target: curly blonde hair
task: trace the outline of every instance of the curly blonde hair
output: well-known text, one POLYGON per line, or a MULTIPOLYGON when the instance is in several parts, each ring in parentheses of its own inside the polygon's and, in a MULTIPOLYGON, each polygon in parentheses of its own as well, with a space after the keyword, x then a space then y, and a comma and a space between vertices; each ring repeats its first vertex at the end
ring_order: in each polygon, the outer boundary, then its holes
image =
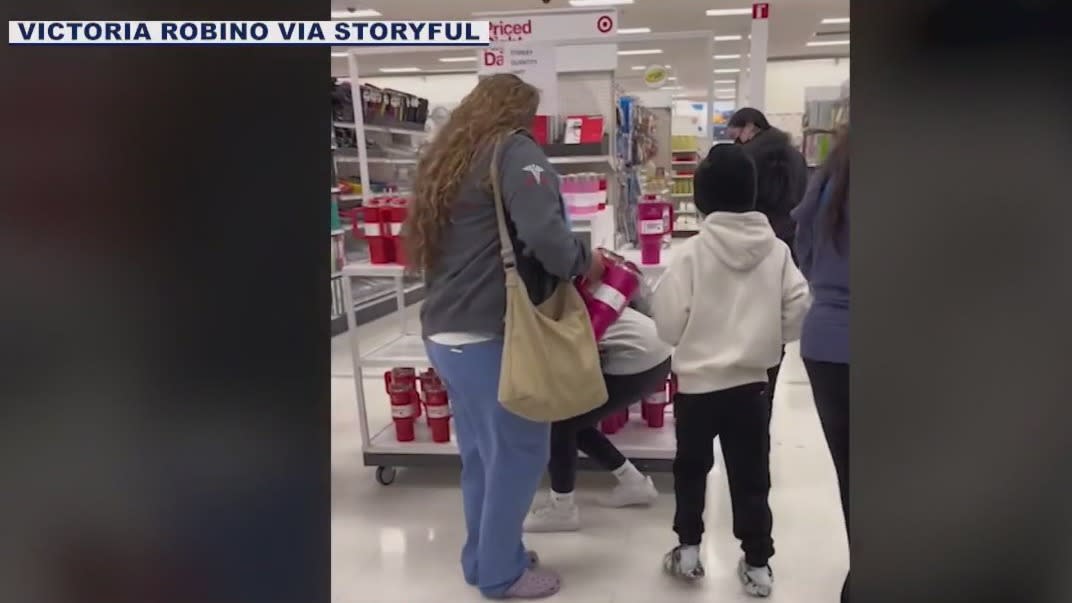
POLYGON ((512 74, 497 74, 482 79, 452 112, 448 120, 426 148, 417 166, 413 201, 402 231, 409 265, 415 271, 431 271, 438 257, 443 233, 450 220, 451 208, 462 182, 469 174, 473 160, 481 152, 516 129, 529 127, 534 120, 539 103, 539 90, 512 74))

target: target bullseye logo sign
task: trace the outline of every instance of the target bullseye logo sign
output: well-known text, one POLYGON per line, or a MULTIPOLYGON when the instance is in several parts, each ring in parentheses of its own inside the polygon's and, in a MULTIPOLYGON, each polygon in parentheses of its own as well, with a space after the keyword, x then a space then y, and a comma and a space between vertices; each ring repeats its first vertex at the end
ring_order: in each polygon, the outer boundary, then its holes
POLYGON ((600 33, 609 33, 614 27, 614 23, 612 17, 607 15, 603 15, 598 18, 596 23, 597 29, 600 33))

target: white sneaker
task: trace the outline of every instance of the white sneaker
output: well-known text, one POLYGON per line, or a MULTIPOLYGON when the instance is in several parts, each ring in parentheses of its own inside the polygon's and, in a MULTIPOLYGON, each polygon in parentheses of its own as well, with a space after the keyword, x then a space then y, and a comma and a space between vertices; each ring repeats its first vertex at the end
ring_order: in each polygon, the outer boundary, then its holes
POLYGON ((601 499, 601 504, 608 507, 619 508, 633 506, 645 506, 653 504, 658 497, 658 493, 651 478, 645 475, 641 480, 630 480, 620 483, 606 496, 601 499))
POLYGON ((579 509, 576 504, 549 504, 533 508, 525 520, 523 526, 524 532, 535 533, 568 532, 580 530, 580 522, 579 509))
POLYGON ((752 567, 742 558, 739 563, 738 568, 738 576, 742 583, 746 593, 754 597, 765 598, 770 596, 773 588, 773 574, 769 565, 764 567, 752 567))

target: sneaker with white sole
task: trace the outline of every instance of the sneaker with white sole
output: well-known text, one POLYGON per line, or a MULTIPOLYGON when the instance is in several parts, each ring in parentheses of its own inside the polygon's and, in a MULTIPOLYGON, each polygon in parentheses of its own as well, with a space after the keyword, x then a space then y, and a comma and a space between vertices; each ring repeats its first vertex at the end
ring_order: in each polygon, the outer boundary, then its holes
POLYGON ((699 557, 697 547, 688 547, 681 545, 673 549, 664 556, 663 565, 666 573, 676 578, 691 582, 701 579, 705 576, 705 569, 699 557))
POLYGON ((658 493, 651 478, 645 475, 643 479, 626 481, 618 484, 609 494, 601 498, 601 505, 616 508, 635 506, 647 506, 653 504, 657 499, 658 493))
POLYGON ((773 574, 769 565, 762 567, 755 567, 751 566, 742 558, 738 565, 738 576, 742 583, 746 593, 754 597, 765 598, 770 596, 773 588, 773 574))
POLYGON ((535 533, 568 532, 580 530, 580 520, 579 509, 576 504, 549 504, 533 508, 525 520, 523 526, 524 532, 535 533))

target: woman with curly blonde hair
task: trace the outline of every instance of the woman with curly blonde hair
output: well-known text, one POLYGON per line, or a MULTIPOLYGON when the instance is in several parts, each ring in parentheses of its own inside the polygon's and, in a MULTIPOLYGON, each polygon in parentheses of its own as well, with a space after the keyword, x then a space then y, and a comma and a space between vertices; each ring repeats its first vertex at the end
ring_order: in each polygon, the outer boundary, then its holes
POLYGON ((506 298, 505 281, 490 174, 493 149, 500 143, 499 184, 518 270, 534 303, 542 303, 562 280, 584 275, 598 279, 602 265, 568 227, 556 174, 542 150, 524 131, 534 120, 539 102, 539 91, 512 74, 499 74, 482 79, 454 111, 428 146, 418 166, 414 204, 404 229, 408 255, 413 267, 423 272, 427 294, 421 310, 422 333, 431 363, 446 384, 452 402, 457 442, 463 466, 461 481, 467 536, 461 558, 465 580, 490 598, 539 598, 554 595, 559 589, 559 575, 537 566, 535 555, 524 548, 521 537, 523 522, 549 457, 550 424, 529 421, 505 410, 498 399, 506 298))

